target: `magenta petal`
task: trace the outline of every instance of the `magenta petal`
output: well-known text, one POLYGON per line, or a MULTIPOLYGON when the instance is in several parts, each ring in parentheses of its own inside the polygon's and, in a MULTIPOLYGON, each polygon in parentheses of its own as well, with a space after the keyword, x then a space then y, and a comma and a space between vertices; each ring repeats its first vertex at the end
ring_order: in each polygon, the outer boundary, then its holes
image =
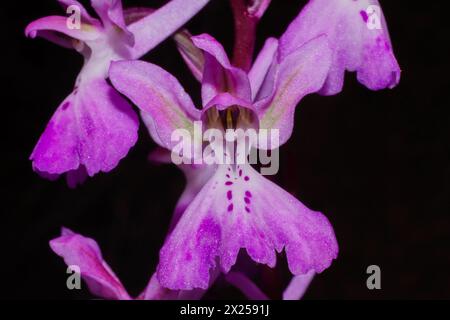
POLYGON ((323 85, 330 67, 332 54, 326 36, 321 36, 308 42, 283 59, 279 65, 275 64, 267 76, 272 85, 274 92, 270 99, 263 99, 257 102, 256 105, 260 119, 260 128, 267 129, 279 129, 279 140, 271 141, 270 148, 274 149, 285 143, 291 135, 294 123, 294 114, 296 106, 305 95, 319 91, 323 85))
MULTIPOLYGON (((159 136, 158 133, 157 127, 153 118, 151 114, 142 110, 140 110, 140 115, 143 122, 146 127, 148 132, 149 132, 150 136, 154 142, 158 144, 159 146, 164 147, 166 146, 159 136)), ((167 149, 163 149, 169 152, 169 159, 170 157, 170 153, 167 149)))
POLYGON ((124 13, 121 0, 91 0, 92 7, 93 7, 102 20, 103 24, 107 27, 111 26, 115 26, 121 29, 121 31, 126 35, 125 40, 131 47, 134 43, 134 36, 132 32, 128 30, 127 26, 125 22, 124 13))
POLYGON ((393 52, 384 16, 377 0, 362 0, 358 1, 340 0, 311 0, 291 24, 280 40, 280 58, 282 59, 292 52, 299 46, 321 34, 327 34, 331 47, 334 51, 332 68, 322 91, 323 94, 336 94, 342 90, 345 70, 357 72, 359 81, 370 89, 375 90, 394 87, 398 84, 400 77, 400 69, 393 52))
POLYGON ((69 95, 59 107, 49 122, 30 158, 33 162, 34 169, 52 174, 59 174, 78 169, 81 165, 85 165, 88 175, 92 176, 100 171, 107 172, 113 169, 135 143, 137 139, 138 119, 128 102, 102 79, 96 79, 84 84, 69 95))
POLYGON ((245 100, 243 100, 232 95, 228 93, 219 93, 219 94, 213 97, 203 108, 202 112, 202 116, 206 114, 208 110, 209 109, 213 107, 217 108, 219 110, 224 110, 232 106, 237 106, 249 109, 255 112, 256 114, 256 109, 254 108, 252 104, 245 100))
POLYGON ((204 34, 192 37, 193 44, 205 52, 205 58, 204 71, 202 81, 202 95, 203 105, 208 104, 210 100, 220 93, 227 92, 239 98, 247 101, 251 101, 251 90, 249 81, 246 73, 242 70, 232 66, 223 47, 214 38, 207 34, 204 34))
POLYGON ((30 23, 26 28, 25 32, 26 36, 33 38, 41 35, 48 39, 49 32, 54 32, 61 33, 67 36, 77 40, 86 41, 91 41, 97 39, 101 34, 98 26, 84 23, 81 23, 81 29, 69 29, 67 26, 67 17, 61 16, 48 16, 36 20, 30 23))
POLYGON ((258 55, 248 75, 251 87, 252 95, 252 100, 254 100, 258 94, 265 78, 272 64, 275 59, 278 46, 278 40, 274 38, 268 38, 265 43, 262 49, 258 55))
POLYGON ((315 274, 312 270, 308 273, 303 275, 294 276, 286 289, 283 293, 283 300, 298 300, 302 298, 309 286, 315 274))
POLYGON ((50 247, 56 254, 62 257, 68 266, 75 265, 80 268, 81 276, 86 282, 92 294, 107 299, 130 300, 129 296, 117 277, 103 259, 98 245, 94 240, 75 233, 70 230, 63 228, 61 236, 50 241, 50 247))
POLYGON ((131 52, 132 59, 137 59, 155 47, 164 40, 181 27, 203 8, 210 0, 172 0, 148 16, 128 26, 128 29, 134 34, 135 40, 135 44, 131 52))
POLYGON ((170 151, 177 141, 172 141, 171 137, 174 130, 179 129, 193 130, 193 121, 199 119, 200 115, 200 111, 195 108, 189 96, 175 78, 163 69, 155 65, 141 61, 121 61, 111 63, 109 75, 112 83, 118 90, 130 99, 144 112, 148 113, 151 118, 147 119, 149 123, 152 135, 157 136, 157 142, 159 142, 170 151))
POLYGON ((204 56, 202 51, 193 44, 190 33, 185 30, 183 30, 174 35, 174 39, 177 45, 177 48, 186 64, 195 78, 200 82, 202 81, 204 66, 204 56))
POLYGON ((249 166, 238 168, 237 173, 225 166, 220 166, 216 173, 203 188, 188 207, 161 250, 158 271, 158 280, 166 288, 188 290, 195 288, 207 288, 210 272, 216 265, 217 257, 224 272, 228 272, 235 262, 240 248, 246 248, 249 255, 254 261, 274 267, 276 262, 276 252, 285 249, 290 270, 295 275, 305 274, 312 270, 319 273, 330 266, 332 260, 337 257, 338 249, 334 233, 329 221, 320 213, 309 210, 292 196, 262 176, 249 166))

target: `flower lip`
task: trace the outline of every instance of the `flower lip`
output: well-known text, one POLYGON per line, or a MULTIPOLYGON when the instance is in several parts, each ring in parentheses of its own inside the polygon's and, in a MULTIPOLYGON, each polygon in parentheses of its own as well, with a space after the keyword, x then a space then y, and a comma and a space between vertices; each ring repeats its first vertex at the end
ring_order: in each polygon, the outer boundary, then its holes
POLYGON ((231 129, 235 129, 239 128, 246 129, 251 128, 255 129, 259 128, 259 121, 256 109, 254 107, 251 103, 239 98, 235 97, 228 93, 221 93, 214 97, 202 110, 201 119, 207 128, 216 127, 214 128, 231 129))

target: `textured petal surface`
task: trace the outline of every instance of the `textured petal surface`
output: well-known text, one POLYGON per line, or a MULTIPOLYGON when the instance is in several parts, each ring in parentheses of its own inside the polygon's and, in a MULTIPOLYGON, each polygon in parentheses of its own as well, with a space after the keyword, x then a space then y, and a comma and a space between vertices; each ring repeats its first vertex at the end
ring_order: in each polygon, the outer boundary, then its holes
POLYGON ((291 272, 296 275, 304 274, 310 271, 321 272, 328 267, 337 255, 338 249, 333 230, 325 216, 318 212, 311 211, 292 196, 262 176, 249 166, 239 167, 234 172, 230 167, 222 165, 188 207, 174 230, 165 243, 160 253, 160 263, 158 267, 158 281, 165 287, 173 289, 207 288, 211 270, 216 266, 216 261, 220 261, 223 272, 228 272, 235 262, 240 248, 246 248, 249 255, 254 261, 274 267, 276 262, 276 251, 280 252, 285 249, 291 272))
POLYGON ((191 39, 191 36, 189 32, 185 30, 178 32, 174 37, 175 42, 176 40, 177 47, 183 59, 195 78, 201 83, 203 75, 204 67, 204 59, 203 52, 198 48, 194 44, 191 39))
POLYGON ((271 69, 275 74, 273 77, 274 86, 273 87, 274 93, 269 100, 262 100, 256 104, 260 118, 260 128, 265 129, 279 129, 279 140, 271 141, 270 146, 271 149, 277 148, 288 140, 293 130, 295 108, 301 99, 306 95, 318 91, 323 85, 330 67, 332 53, 329 47, 326 36, 321 36, 307 43, 296 50, 284 59, 280 64, 271 69))
POLYGON ((92 6, 103 21, 104 26, 108 27, 111 26, 115 26, 119 28, 125 36, 124 40, 125 40, 127 44, 132 45, 134 44, 134 36, 132 32, 128 30, 127 26, 125 22, 124 14, 121 0, 91 0, 92 6))
POLYGON ((138 121, 137 116, 125 99, 102 79, 97 79, 85 83, 69 95, 59 107, 49 122, 44 132, 38 142, 30 158, 33 162, 33 166, 35 170, 53 174, 59 174, 78 169, 81 165, 85 165, 88 175, 92 176, 100 171, 107 172, 113 169, 135 143, 137 139, 138 121))
POLYGON ((193 133, 193 121, 199 119, 200 115, 200 111, 195 108, 190 97, 175 78, 163 69, 155 65, 140 61, 120 61, 111 64, 109 76, 114 86, 122 93, 130 99, 144 112, 148 113, 154 121, 150 124, 154 127, 154 132, 163 146, 170 150, 177 143, 171 139, 173 131, 177 129, 185 129, 193 133))
POLYGON ((220 93, 212 98, 204 107, 202 111, 202 117, 206 115, 207 111, 211 108, 215 107, 219 110, 225 110, 233 106, 237 106, 246 108, 256 112, 252 104, 245 100, 239 98, 228 93, 220 93))
POLYGON ((204 106, 210 102, 210 100, 220 93, 227 92, 239 98, 247 101, 251 101, 251 90, 249 81, 246 73, 241 69, 233 67, 230 62, 224 49, 221 44, 217 42, 214 38, 207 34, 203 34, 201 35, 192 37, 193 44, 205 52, 205 60, 204 71, 202 81, 202 98, 204 106))
POLYGON ((300 14, 290 25, 285 33, 280 39, 280 58, 283 59, 301 45, 320 34, 327 34, 334 53, 332 66, 327 80, 322 91, 323 94, 336 94, 342 90, 345 70, 357 72, 358 80, 368 88, 374 90, 394 87, 400 80, 400 69, 393 52, 384 16, 377 0, 310 0, 300 14))
POLYGON ((266 76, 272 64, 276 57, 275 55, 277 51, 278 45, 278 40, 274 38, 268 38, 263 47, 257 57, 248 75, 251 87, 252 95, 252 100, 254 100, 258 94, 266 76))
POLYGON ((80 268, 81 276, 86 282, 92 294, 107 299, 130 300, 129 296, 117 277, 103 259, 98 245, 94 240, 72 232, 72 231, 63 228, 61 236, 50 241, 50 247, 56 254, 62 257, 68 266, 75 265, 80 268))
POLYGON ((26 28, 25 32, 26 36, 33 38, 37 36, 41 36, 54 42, 57 42, 53 39, 60 38, 62 34, 71 38, 82 41, 91 41, 97 39, 101 35, 101 31, 98 26, 85 23, 81 23, 81 29, 72 29, 67 26, 67 17, 61 16, 48 16, 36 20, 30 23, 26 28))
POLYGON ((172 0, 162 7, 160 8, 150 15, 128 26, 128 29, 134 34, 135 40, 135 44, 130 55, 135 59, 137 59, 152 49, 180 28, 203 8, 210 0, 172 0))

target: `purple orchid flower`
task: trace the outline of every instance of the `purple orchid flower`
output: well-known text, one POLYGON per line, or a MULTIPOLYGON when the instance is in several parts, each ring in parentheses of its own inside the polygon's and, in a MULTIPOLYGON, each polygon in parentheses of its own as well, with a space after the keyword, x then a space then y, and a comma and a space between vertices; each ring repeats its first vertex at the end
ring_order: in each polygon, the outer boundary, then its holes
POLYGON ((280 39, 280 59, 282 60, 297 48, 320 34, 326 34, 333 52, 333 62, 321 93, 327 95, 337 94, 342 90, 345 71, 357 71, 357 80, 371 90, 377 90, 396 87, 400 79, 400 68, 394 55, 384 15, 377 0, 310 0, 280 39))
POLYGON ((113 169, 135 143, 137 139, 138 118, 129 103, 105 81, 111 61, 138 59, 165 39, 185 23, 203 7, 209 0, 174 0, 154 12, 150 9, 133 9, 123 10, 121 0, 91 0, 91 4, 100 19, 93 18, 77 0, 57 0, 65 7, 76 6, 81 14, 80 28, 69 28, 67 16, 50 16, 39 19, 29 24, 26 29, 26 35, 32 37, 41 36, 64 47, 73 48, 84 56, 84 65, 77 78, 73 92, 63 101, 51 119, 30 156, 34 170, 49 178, 54 178, 63 173, 68 173, 69 186, 81 181, 87 175, 92 176, 101 171, 107 172, 113 169))
MULTIPOLYGON (((110 300, 131 300, 133 299, 128 293, 118 278, 109 266, 103 259, 100 248, 95 240, 85 237, 66 228, 62 228, 61 236, 50 241, 50 247, 55 253, 64 259, 65 263, 69 266, 78 266, 81 276, 87 284, 90 292, 97 297, 110 300)), ((157 280, 156 275, 152 275, 148 284, 144 290, 134 299, 139 300, 156 300, 199 299, 204 294, 204 290, 180 291, 175 291, 167 289, 161 286, 157 280)))
MULTIPOLYGON (((162 286, 174 290, 206 289, 210 281, 210 271, 216 268, 217 256, 223 272, 227 273, 235 263, 239 250, 246 247, 248 254, 254 261, 274 267, 276 262, 276 253, 285 249, 291 272, 297 276, 312 271, 319 273, 326 269, 337 256, 338 248, 333 230, 328 220, 320 213, 309 210, 295 198, 262 176, 248 164, 235 166, 218 164, 214 173, 186 209, 173 231, 168 237, 161 251, 157 275, 162 286)), ((175 78, 164 70, 152 64, 140 61, 124 61, 111 63, 109 76, 115 88, 132 100, 141 110, 149 115, 150 132, 158 144, 170 150, 175 146, 170 136, 174 130, 182 128, 192 133, 195 121, 203 121, 205 127, 213 126, 211 113, 238 111, 234 124, 249 123, 255 127, 280 130, 280 140, 271 142, 270 148, 276 148, 287 141, 292 132, 294 108, 304 95, 318 91, 323 86, 331 63, 332 54, 325 36, 320 36, 301 46, 282 61, 273 64, 274 56, 269 54, 276 45, 276 39, 270 39, 268 49, 258 58, 249 74, 241 69, 232 66, 222 46, 209 35, 192 37, 193 44, 204 52, 204 64, 202 80, 203 111, 197 110, 189 97, 175 78), (251 88, 257 88, 262 82, 267 83, 254 93, 251 88), (269 67, 273 70, 268 81, 266 75, 269 67)))

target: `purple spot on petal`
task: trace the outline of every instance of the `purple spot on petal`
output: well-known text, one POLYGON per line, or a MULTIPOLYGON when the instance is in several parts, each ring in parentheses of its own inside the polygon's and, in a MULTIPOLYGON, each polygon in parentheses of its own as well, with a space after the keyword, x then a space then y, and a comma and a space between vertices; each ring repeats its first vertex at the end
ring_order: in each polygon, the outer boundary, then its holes
POLYGON ((226 181, 228 182, 224 182, 226 183, 224 184, 228 186, 233 184, 233 182, 229 181, 226 181))
POLYGON ((230 189, 227 193, 227 199, 230 200, 232 199, 232 192, 230 189))
POLYGON ((70 105, 70 102, 65 102, 62 106, 62 110, 66 110, 70 105))
POLYGON ((245 207, 246 212, 250 213, 250 209, 247 207, 245 207))
POLYGON ((244 179, 245 181, 249 181, 250 180, 249 176, 245 176, 244 179))
POLYGON ((225 175, 227 176, 225 177, 230 178, 230 175, 228 174, 225 175))
POLYGON ((362 10, 360 12, 361 18, 362 16, 363 21, 367 23, 368 19, 368 15, 367 15, 366 11, 362 10))
POLYGON ((233 203, 232 203, 228 206, 227 211, 230 212, 233 210, 233 203))
POLYGON ((245 203, 249 204, 250 203, 250 199, 246 197, 244 199, 245 203))
POLYGON ((245 196, 249 198, 253 197, 252 196, 251 192, 249 191, 245 191, 245 196))
POLYGON ((243 169, 239 170, 239 176, 242 176, 242 170, 243 169))

